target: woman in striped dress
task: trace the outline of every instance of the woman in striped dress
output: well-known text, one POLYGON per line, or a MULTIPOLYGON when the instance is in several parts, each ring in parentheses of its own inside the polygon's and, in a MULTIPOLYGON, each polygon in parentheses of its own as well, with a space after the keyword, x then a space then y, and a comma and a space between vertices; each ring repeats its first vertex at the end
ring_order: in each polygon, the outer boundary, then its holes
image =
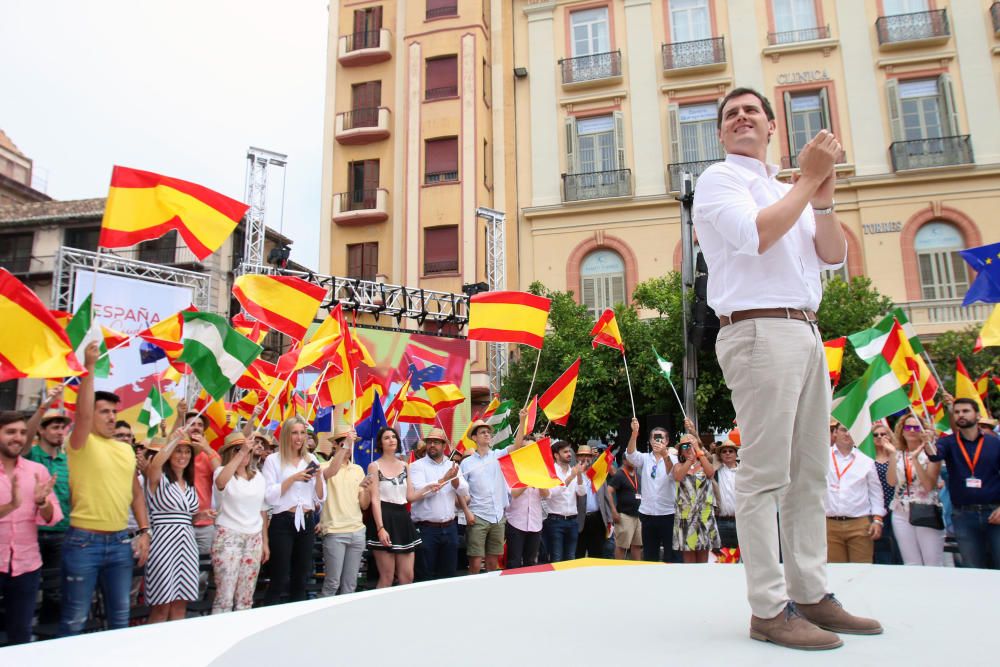
POLYGON ((192 519, 212 518, 214 511, 198 512, 198 500, 194 485, 194 459, 190 440, 183 438, 171 442, 157 453, 147 468, 145 493, 151 521, 152 540, 145 570, 145 591, 147 603, 151 606, 149 623, 185 618, 188 602, 199 599, 199 560, 192 519))

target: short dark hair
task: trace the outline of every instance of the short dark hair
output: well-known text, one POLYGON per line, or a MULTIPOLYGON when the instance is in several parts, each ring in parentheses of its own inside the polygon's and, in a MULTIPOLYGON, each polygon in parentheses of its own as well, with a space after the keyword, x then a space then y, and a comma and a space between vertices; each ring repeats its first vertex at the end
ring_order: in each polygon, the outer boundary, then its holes
POLYGON ((116 393, 100 390, 94 392, 94 400, 95 404, 100 401, 104 401, 117 405, 122 401, 116 393))
POLYGON ((201 423, 203 428, 208 428, 208 423, 207 419, 204 414, 197 411, 187 411, 184 416, 185 423, 196 416, 201 423))
POLYGON ((551 450, 553 455, 557 454, 563 449, 572 447, 570 443, 566 441, 561 440, 557 440, 551 444, 551 450))
POLYGON ((402 444, 402 440, 398 431, 392 427, 387 426, 380 428, 376 435, 373 445, 374 451, 380 455, 382 452, 381 438, 385 432, 390 431, 397 437, 397 450, 402 444))
POLYGON ((131 431, 132 429, 131 424, 124 420, 117 420, 114 427, 115 429, 122 428, 127 428, 131 431))
POLYGON ((978 415, 979 411, 979 405, 974 399, 966 397, 962 397, 960 398, 956 398, 953 402, 953 406, 960 404, 965 404, 970 406, 978 415))
POLYGON ((656 426, 651 428, 649 432, 649 437, 652 438, 655 433, 659 432, 664 434, 665 438, 669 441, 669 433, 665 427, 661 426, 656 426))
POLYGON ((721 101, 718 108, 717 119, 717 129, 721 129, 723 118, 723 111, 727 103, 733 98, 745 95, 753 95, 760 101, 767 120, 772 121, 776 119, 771 104, 765 96, 752 88, 746 87, 738 87, 729 92, 721 101))
POLYGON ((0 411, 0 427, 4 427, 10 424, 22 421, 26 421, 24 416, 20 411, 7 410, 5 411, 0 411))

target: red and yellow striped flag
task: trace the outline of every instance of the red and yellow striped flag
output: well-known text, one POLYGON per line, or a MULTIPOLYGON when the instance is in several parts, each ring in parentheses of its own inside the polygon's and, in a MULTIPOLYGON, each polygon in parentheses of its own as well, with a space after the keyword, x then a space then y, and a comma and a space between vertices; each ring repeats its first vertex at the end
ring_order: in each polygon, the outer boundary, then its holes
POLYGON ((461 392, 460 388, 453 383, 441 381, 442 382, 424 382, 422 386, 436 412, 462 404, 465 400, 465 396, 461 392))
POLYGON ((841 375, 845 345, 847 340, 846 336, 841 337, 824 342, 824 347, 830 380, 835 387, 838 383, 841 375))
POLYGON ((399 413, 397 421, 405 423, 434 425, 436 421, 436 412, 434 408, 428 400, 411 394, 406 400, 399 413))
POLYGON ((258 344, 261 344, 268 333, 267 327, 257 320, 250 321, 243 313, 239 313, 232 318, 232 326, 237 332, 258 344))
POLYGON ((386 421, 391 425, 397 420, 409 398, 409 391, 411 384, 411 379, 408 377, 400 387, 395 396, 386 409, 385 413, 386 421))
POLYGON ((563 486, 563 482, 556 475, 554 459, 552 455, 550 439, 546 437, 536 442, 504 455, 500 456, 497 460, 508 486, 512 489, 524 487, 545 489, 563 486))
POLYGON ((228 414, 223 400, 213 400, 203 390, 199 395, 194 405, 195 411, 200 411, 204 408, 202 415, 207 423, 204 434, 205 441, 213 450, 218 450, 222 445, 226 436, 233 430, 228 421, 228 414))
POLYGON ((0 382, 17 378, 59 378, 82 375, 84 369, 74 353, 73 348, 65 331, 33 292, 5 269, 0 268, 0 369, 0 382))
POLYGON ((566 425, 571 410, 578 378, 581 359, 579 358, 538 398, 538 405, 553 424, 566 425))
POLYGON ((470 298, 469 306, 468 339, 488 342, 525 344, 540 349, 543 345, 547 319, 551 303, 550 299, 524 292, 508 291, 478 293, 470 298))
POLYGON ((304 338, 327 292, 326 288, 292 276, 273 276, 253 274, 245 274, 234 280, 233 294, 247 312, 265 325, 300 341, 304 338))
POLYGON ((978 390, 961 359, 957 357, 956 362, 956 374, 955 378, 956 386, 954 398, 968 398, 973 400, 978 404, 980 416, 989 417, 978 390))
POLYGON ((989 404, 988 397, 990 377, 990 371, 985 371, 974 383, 977 391, 984 405, 984 406, 989 404))
POLYGON ((614 311, 610 308, 605 310, 595 324, 590 335, 594 337, 592 343, 594 350, 600 345, 604 345, 619 350, 624 354, 624 348, 622 339, 615 315, 614 311))
POLYGON ((586 476, 590 479, 592 490, 596 493, 604 485, 613 466, 614 458, 610 445, 604 451, 601 456, 597 458, 586 472, 586 476))
POLYGON ((183 335, 183 312, 198 312, 193 305, 166 318, 144 330, 139 332, 137 336, 163 349, 170 364, 183 373, 188 371, 186 364, 177 361, 183 349, 182 339, 183 335))
POLYGON ((108 248, 130 247, 140 242, 159 238, 171 230, 176 229, 194 255, 203 260, 217 250, 231 234, 250 206, 200 185, 150 172, 114 166, 98 245, 108 248))

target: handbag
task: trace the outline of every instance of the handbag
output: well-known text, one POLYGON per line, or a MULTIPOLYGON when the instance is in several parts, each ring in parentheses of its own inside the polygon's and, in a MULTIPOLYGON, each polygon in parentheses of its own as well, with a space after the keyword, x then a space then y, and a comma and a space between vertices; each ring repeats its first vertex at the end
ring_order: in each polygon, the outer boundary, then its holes
POLYGON ((911 503, 909 505, 909 522, 911 526, 929 528, 937 530, 944 530, 944 525, 941 506, 923 503, 911 503))

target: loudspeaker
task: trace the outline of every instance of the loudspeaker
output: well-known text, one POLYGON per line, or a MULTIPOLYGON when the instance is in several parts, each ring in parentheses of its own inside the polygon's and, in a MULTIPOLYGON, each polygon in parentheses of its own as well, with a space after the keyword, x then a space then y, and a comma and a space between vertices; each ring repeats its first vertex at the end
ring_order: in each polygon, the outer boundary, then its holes
POLYGON ((700 350, 713 350, 720 326, 720 322, 713 309, 707 305, 708 266, 700 249, 696 256, 694 291, 694 297, 691 302, 690 322, 688 334, 690 339, 696 348, 700 350))

